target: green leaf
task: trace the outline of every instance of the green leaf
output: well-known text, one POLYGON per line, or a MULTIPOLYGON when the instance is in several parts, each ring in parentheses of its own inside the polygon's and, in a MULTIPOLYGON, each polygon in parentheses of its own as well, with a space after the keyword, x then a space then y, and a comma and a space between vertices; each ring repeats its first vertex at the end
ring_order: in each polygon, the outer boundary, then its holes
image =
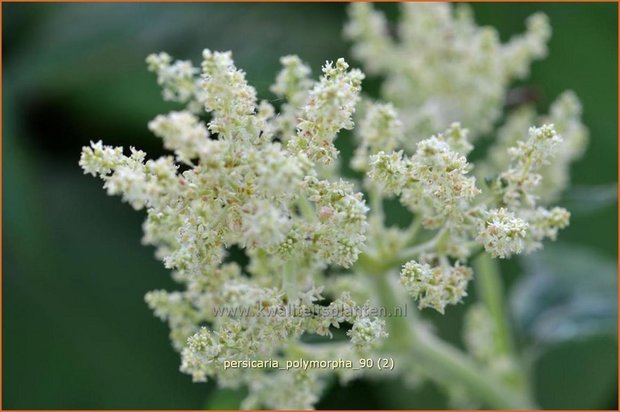
POLYGON ((555 343, 597 334, 615 334, 617 322, 617 292, 616 265, 613 260, 592 250, 583 247, 560 245, 547 245, 543 251, 524 258, 525 274, 512 289, 511 298, 511 308, 518 328, 532 343, 539 344, 555 343))
POLYGON ((601 209, 607 208, 617 204, 617 192, 618 188, 617 183, 610 183, 593 186, 577 186, 570 189, 565 195, 562 204, 565 207, 574 215, 584 215, 598 211, 601 209))
POLYGON ((526 349, 529 359, 535 362, 532 371, 534 392, 538 403, 543 409, 616 409, 614 390, 617 386, 617 340, 616 336, 617 314, 617 282, 615 261, 606 256, 585 247, 558 244, 545 246, 544 250, 523 259, 525 273, 513 287, 510 300, 512 312, 519 330, 529 344, 526 349))

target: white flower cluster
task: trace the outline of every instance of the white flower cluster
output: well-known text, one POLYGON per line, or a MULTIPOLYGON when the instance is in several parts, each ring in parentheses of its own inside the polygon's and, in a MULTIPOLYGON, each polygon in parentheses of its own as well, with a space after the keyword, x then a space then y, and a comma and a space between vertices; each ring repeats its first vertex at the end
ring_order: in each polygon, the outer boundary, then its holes
POLYGON ((473 138, 491 131, 494 123, 500 116, 503 102, 509 82, 527 76, 531 62, 546 56, 546 44, 550 36, 550 28, 545 15, 535 14, 528 19, 526 33, 515 37, 505 44, 500 43, 498 32, 493 28, 476 26, 468 6, 460 4, 454 9, 447 3, 401 3, 401 21, 397 28, 398 41, 392 36, 387 18, 368 3, 356 3, 350 7, 350 19, 344 34, 353 41, 353 56, 363 62, 367 74, 384 76, 383 97, 397 107, 404 123, 407 139, 406 149, 413 150, 417 141, 446 128, 457 120, 470 130, 473 138))
POLYGON ((490 174, 494 171, 506 169, 510 163, 511 159, 508 149, 522 140, 523 131, 535 124, 553 124, 557 132, 562 137, 563 143, 555 146, 553 161, 539 168, 538 172, 541 176, 539 185, 534 192, 541 202, 546 203, 556 201, 569 182, 569 170, 571 163, 580 158, 585 150, 588 138, 588 131, 581 122, 581 105, 576 95, 571 90, 561 94, 551 106, 549 115, 543 116, 537 116, 533 107, 525 105, 510 113, 505 122, 497 131, 497 137, 489 150, 489 156, 480 166, 478 175, 490 174))
POLYGON ((107 192, 146 212, 143 243, 156 247, 156 255, 184 288, 176 292, 152 291, 145 298, 155 315, 168 323, 173 346, 182 354, 181 370, 199 381, 215 378, 220 386, 249 388, 244 408, 312 408, 333 372, 344 382, 372 370, 360 370, 228 368, 229 362, 255 359, 292 360, 350 359, 387 353, 411 365, 401 337, 391 346, 391 334, 402 335, 401 324, 357 312, 358 305, 385 304, 385 291, 376 284, 394 285, 399 267, 401 288, 425 307, 444 313, 447 305, 461 303, 474 272, 467 264, 474 254, 485 252, 498 259, 535 250, 568 224, 569 212, 559 207, 547 207, 568 183, 568 166, 582 154, 588 133, 580 121, 580 104, 572 92, 564 94, 554 103, 548 116, 537 116, 532 108, 519 108, 509 115, 490 148, 488 157, 475 164, 468 159, 476 136, 489 132, 500 114, 509 81, 526 75, 531 60, 544 56, 549 29, 544 15, 530 17, 527 33, 502 46, 494 29, 476 27, 466 7, 441 4, 405 4, 397 43, 388 33, 386 18, 366 4, 351 4, 351 20, 345 32, 355 41, 354 55, 366 65, 367 72, 384 76, 383 96, 388 102, 360 98, 363 73, 340 59, 325 63, 320 80, 312 80, 310 69, 296 56, 285 56, 271 91, 283 102, 279 108, 258 99, 256 90, 246 82, 245 73, 235 67, 231 53, 204 50, 201 69, 163 53, 147 57, 148 68, 156 74, 165 99, 184 104, 186 109, 157 116, 148 127, 174 155, 148 161, 144 152, 131 148, 130 153, 96 142, 83 149, 80 164, 85 173, 101 177, 107 192), (357 146, 350 165, 364 176, 358 183, 337 176, 335 139, 342 129, 354 129, 357 146), (414 215, 410 228, 386 227, 383 200, 395 196, 414 215), (240 249, 248 258, 247 266, 232 262, 231 249, 240 249))
MULTIPOLYGON (((568 183, 569 165, 583 153, 588 133, 580 121, 581 107, 573 92, 566 92, 553 104, 549 115, 538 117, 530 106, 521 106, 511 114, 489 150, 489 156, 475 164, 469 163, 467 157, 473 148, 471 142, 481 135, 488 134, 501 114, 511 80, 527 77, 531 62, 547 55, 546 45, 551 33, 547 18, 537 13, 527 20, 527 32, 502 45, 494 28, 475 26, 469 7, 465 5, 402 3, 396 38, 391 32, 387 18, 369 3, 355 3, 349 9, 350 18, 344 34, 353 41, 353 55, 363 62, 367 73, 384 77, 382 95, 390 104, 375 103, 362 114, 356 133, 359 145, 352 163, 354 169, 367 172, 366 188, 387 197, 396 196, 416 217, 423 227, 434 232, 426 241, 406 246, 395 261, 413 258, 415 264, 430 264, 432 268, 442 268, 441 259, 448 259, 462 265, 481 246, 494 257, 506 258, 518 253, 536 251, 544 238, 555 239, 559 229, 566 227, 570 214, 564 209, 542 207, 555 200, 568 183)), ((448 300, 432 305, 422 301, 424 293, 407 288, 420 300, 421 306, 444 307, 448 300)))
MULTIPOLYGON (((352 128, 352 120, 363 76, 358 70, 350 70, 343 59, 325 65, 320 82, 309 80, 309 71, 295 55, 281 59, 284 67, 272 89, 290 100, 284 108, 288 120, 276 119, 274 109, 266 102, 257 103, 256 90, 247 84, 244 73, 235 67, 230 54, 204 50, 201 76, 186 62, 172 62, 166 53, 148 57, 149 67, 156 72, 166 98, 190 104, 191 109, 157 116, 148 127, 174 155, 148 161, 144 152, 132 148, 128 157, 121 148, 113 148, 98 142, 84 148, 80 163, 85 172, 102 178, 109 195, 120 195, 136 209, 147 209, 144 243, 157 246, 157 255, 187 289, 181 292, 153 291, 145 297, 157 316, 169 322, 173 344, 183 355, 182 369, 198 381, 216 375, 221 385, 236 386, 245 383, 254 388, 257 381, 288 380, 260 370, 244 375, 241 371, 221 368, 225 360, 262 356, 282 359, 304 353, 298 342, 302 333, 328 336, 345 321, 352 324, 348 349, 351 353, 375 346, 386 336, 385 325, 380 319, 337 315, 337 309, 348 308, 351 314, 356 304, 346 293, 331 302, 332 315, 257 317, 248 312, 242 317, 221 319, 213 315, 218 307, 277 308, 287 304, 310 310, 311 305, 324 299, 313 285, 326 283, 324 269, 329 265, 351 266, 360 254, 365 241, 367 208, 361 194, 346 180, 322 180, 313 161, 333 160, 337 153, 332 145, 340 128, 352 128), (232 244, 243 248, 252 261, 246 269, 224 261, 232 244), (197 103, 210 115, 210 121, 203 123, 194 110, 197 103), (274 137, 290 143, 284 148, 274 137), (178 170, 181 163, 189 167, 183 172, 178 170)), ((273 402, 268 405, 280 408, 296 404, 294 398, 282 399, 282 403, 273 402)))
MULTIPOLYGON (((301 120, 297 125, 297 134, 289 141, 289 147, 292 151, 305 153, 312 160, 328 163, 334 160, 338 154, 333 142, 338 132, 342 129, 353 129, 352 115, 355 111, 361 89, 361 82, 365 76, 357 69, 348 71, 349 66, 341 57, 334 65, 329 61, 323 68, 324 77, 309 91, 307 101, 300 115, 301 120)), ((288 66, 285 70, 289 70, 288 66)))
POLYGON ((526 222, 518 218, 512 213, 503 208, 498 209, 493 209, 486 212, 486 217, 478 237, 478 241, 482 243, 487 251, 493 256, 503 258, 515 253, 521 253, 528 226, 526 222))
POLYGON ((172 112, 167 115, 160 115, 148 124, 149 129, 157 136, 163 138, 163 144, 166 149, 174 151, 177 158, 180 162, 190 165, 192 164, 191 160, 200 157, 200 153, 206 154, 208 149, 209 133, 206 126, 194 115, 188 112, 172 112))
POLYGON ((352 344, 357 347, 363 349, 368 347, 377 346, 382 340, 388 336, 387 332, 385 330, 385 321, 380 319, 362 318, 355 322, 347 334, 351 337, 352 344))
POLYGON ((388 194, 400 195, 401 201, 413 212, 424 217, 426 227, 435 228, 449 220, 462 221, 462 215, 472 200, 479 192, 475 185, 475 178, 469 175, 472 167, 458 150, 468 153, 471 148, 466 141, 467 132, 460 128, 460 124, 453 124, 447 132, 420 141, 414 154, 409 157, 404 156, 403 151, 387 153, 382 151, 370 157, 368 177, 376 184, 385 188, 388 194))
POLYGON ((279 115, 275 120, 278 130, 281 130, 280 139, 288 139, 295 134, 300 110, 305 104, 309 90, 313 87, 314 83, 310 77, 311 71, 310 67, 304 64, 298 56, 292 55, 281 57, 280 62, 283 68, 277 76, 275 82, 270 89, 277 97, 285 99, 285 102, 281 105, 279 115))
POLYGON ((162 53, 150 55, 147 59, 148 70, 157 73, 157 82, 162 88, 162 95, 165 100, 188 104, 188 109, 199 113, 201 107, 198 94, 202 93, 196 82, 198 81, 197 74, 199 70, 193 66, 190 61, 173 61, 173 59, 169 54, 162 52, 162 53))
MULTIPOLYGON (((422 260, 408 262, 413 266, 403 268, 401 279, 406 288, 422 307, 430 306, 443 313, 444 305, 457 303, 463 295, 455 295, 453 291, 462 289, 444 281, 453 278, 445 259, 455 259, 457 267, 466 260, 481 246, 494 257, 506 258, 519 253, 538 249, 545 238, 556 239, 558 230, 567 226, 570 215, 564 208, 547 209, 539 205, 536 193, 542 179, 539 169, 550 164, 555 150, 561 139, 552 125, 530 128, 528 138, 516 142, 515 146, 508 149, 509 165, 485 186, 479 188, 472 174, 474 167, 465 156, 472 148, 466 141, 467 132, 454 123, 448 130, 419 142, 413 155, 405 156, 402 151, 388 153, 380 152, 370 157, 367 186, 380 188, 385 196, 398 195, 401 202, 419 218, 423 227, 435 233, 430 240, 404 250, 401 256, 422 260), (426 270, 420 269, 428 264, 434 265, 426 270)), ((471 276, 459 276, 459 285, 468 280, 471 276)))
POLYGON ((356 137, 358 138, 358 144, 353 158, 351 161, 351 167, 355 170, 365 172, 368 167, 368 157, 381 151, 391 151, 402 145, 403 137, 403 127, 395 109, 390 103, 367 103, 366 111, 361 120, 356 137))
POLYGON ((412 297, 419 301, 419 308, 431 307, 443 314, 447 304, 458 304, 467 294, 466 289, 469 281, 473 275, 472 269, 458 264, 451 266, 446 264, 432 268, 427 263, 421 264, 414 261, 409 261, 403 267, 400 279, 401 283, 412 297))

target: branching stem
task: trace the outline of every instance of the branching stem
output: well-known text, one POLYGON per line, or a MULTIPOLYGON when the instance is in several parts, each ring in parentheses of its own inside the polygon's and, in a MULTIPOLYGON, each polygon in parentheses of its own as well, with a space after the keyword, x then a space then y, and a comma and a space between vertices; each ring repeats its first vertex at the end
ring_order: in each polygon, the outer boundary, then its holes
MULTIPOLYGON (((423 370, 432 370, 434 379, 440 383, 462 385, 474 397, 483 402, 485 406, 500 409, 532 409, 536 407, 523 387, 516 387, 508 385, 491 372, 478 363, 466 353, 441 340, 427 330, 415 317, 390 317, 386 319, 390 339, 385 347, 385 351, 409 351, 423 370)), ((374 283, 376 291, 382 305, 388 308, 394 308, 408 303, 404 296, 399 295, 397 287, 392 283, 391 278, 394 272, 390 271, 376 272, 368 271, 364 272, 374 283)), ((379 265, 371 265, 369 269, 377 268, 379 265)))

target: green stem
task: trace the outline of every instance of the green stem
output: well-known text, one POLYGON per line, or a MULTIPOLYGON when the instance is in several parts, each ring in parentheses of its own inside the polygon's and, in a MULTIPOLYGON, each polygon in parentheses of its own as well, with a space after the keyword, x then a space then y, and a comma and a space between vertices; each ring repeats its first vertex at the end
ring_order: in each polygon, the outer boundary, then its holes
POLYGON ((532 409, 536 408, 526 393, 507 385, 488 372, 461 351, 428 333, 419 333, 417 338, 412 339, 411 349, 423 368, 431 370, 439 376, 442 381, 448 384, 457 382, 467 389, 470 394, 481 400, 489 407, 497 409, 532 409))
MULTIPOLYGON (((408 348, 411 344, 411 337, 412 327, 411 322, 417 320, 414 312, 409 319, 403 316, 386 317, 386 322, 389 333, 388 350, 392 347, 401 349, 408 348)), ((381 303, 388 311, 392 311, 400 305, 406 305, 408 302, 404 299, 399 299, 394 290, 394 287, 391 285, 387 276, 390 273, 382 273, 378 274, 368 274, 369 278, 373 281, 376 291, 381 303)))
MULTIPOLYGON (((531 409, 535 408, 526 393, 516 388, 507 385, 485 369, 466 354, 429 333, 413 319, 408 319, 404 317, 391 317, 386 319, 390 336, 389 343, 385 350, 410 351, 422 369, 434 371, 434 375, 441 383, 450 384, 458 383, 467 389, 470 394, 483 402, 490 407, 500 409, 531 409)), ((393 308, 402 303, 397 294, 396 288, 389 282, 388 273, 368 274, 374 280, 377 292, 382 304, 389 308, 393 308)))
POLYGON ((399 267, 410 260, 418 258, 420 254, 433 248, 438 247, 445 238, 447 232, 442 230, 437 233, 433 238, 425 242, 410 247, 399 252, 393 256, 382 260, 380 265, 376 267, 374 273, 382 273, 395 267, 399 267))
POLYGON ((476 289, 480 300, 482 301, 490 315, 493 324, 494 342, 498 355, 507 357, 515 362, 516 368, 514 373, 510 375, 510 380, 517 386, 527 390, 527 380, 525 372, 517 358, 515 351, 510 325, 504 304, 505 300, 498 262, 486 253, 482 252, 474 261, 474 265, 476 270, 476 289))
POLYGON ((416 240, 419 232, 422 226, 422 219, 417 213, 410 225, 406 231, 406 240, 405 245, 408 246, 412 245, 416 240))
POLYGON ((476 271, 476 289, 481 300, 490 314, 493 322, 493 328, 495 332, 495 341, 498 348, 502 354, 512 356, 513 352, 512 338, 510 329, 505 311, 504 304, 503 288, 499 272, 498 263, 486 253, 482 253, 475 259, 474 264, 476 271))

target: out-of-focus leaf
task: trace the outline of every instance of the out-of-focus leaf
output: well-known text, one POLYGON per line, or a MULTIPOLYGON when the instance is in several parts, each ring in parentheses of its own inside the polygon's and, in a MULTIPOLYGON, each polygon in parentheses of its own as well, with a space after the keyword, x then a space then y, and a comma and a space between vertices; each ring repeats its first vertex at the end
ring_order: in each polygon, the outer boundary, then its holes
POLYGON ((557 244, 546 245, 544 250, 523 259, 524 274, 513 287, 510 298, 511 309, 518 329, 528 342, 528 358, 534 362, 531 376, 536 399, 541 407, 547 409, 616 409, 613 393, 616 387, 617 343, 616 333, 617 317, 617 292, 616 265, 613 260, 588 248, 557 244))
POLYGON ((591 213, 607 207, 612 206, 617 203, 617 183, 606 184, 594 186, 577 186, 569 190, 564 197, 563 206, 567 208, 573 215, 579 215, 591 213))
POLYGON ((523 334, 535 344, 543 344, 556 343, 580 337, 603 333, 615 334, 617 322, 617 294, 616 265, 614 261, 587 248, 563 245, 549 245, 542 251, 524 259, 525 274, 513 287, 511 295, 511 308, 518 327, 523 334))

